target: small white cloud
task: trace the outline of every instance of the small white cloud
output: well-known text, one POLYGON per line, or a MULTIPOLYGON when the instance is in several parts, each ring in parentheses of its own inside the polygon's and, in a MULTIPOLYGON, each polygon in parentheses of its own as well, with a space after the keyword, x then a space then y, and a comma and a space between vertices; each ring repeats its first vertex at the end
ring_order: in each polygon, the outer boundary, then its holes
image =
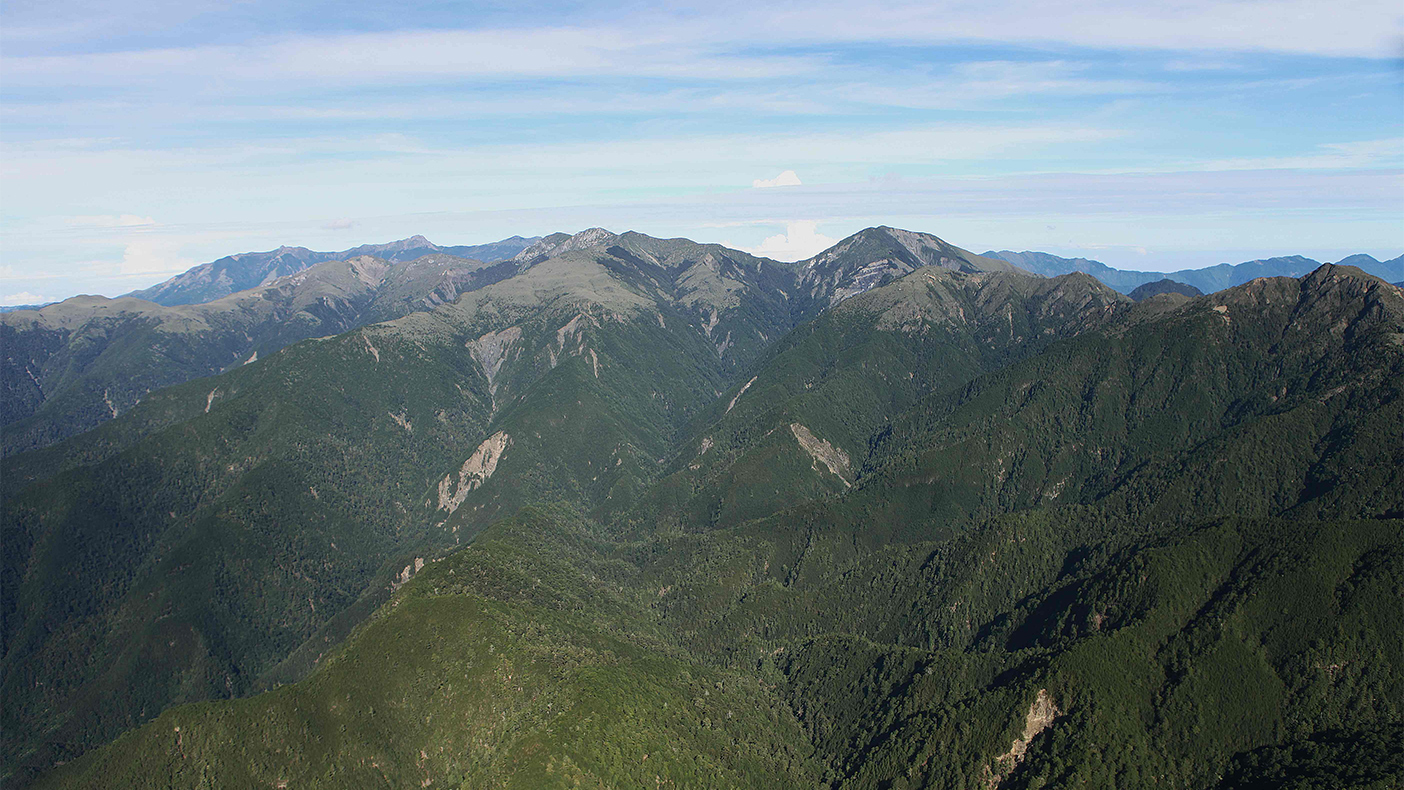
POLYGON ((124 214, 122 215, 99 215, 77 216, 68 218, 68 224, 72 226, 97 227, 107 228, 148 226, 157 224, 152 217, 143 217, 136 215, 124 214))
POLYGON ((323 229, 332 230, 342 230, 349 229, 355 225, 354 221, 348 218, 341 218, 332 220, 323 225, 323 229))
POLYGON ((19 305, 42 304, 50 301, 46 297, 28 292, 18 292, 0 296, 0 305, 12 306, 13 305, 19 305))
POLYGON ((178 254, 180 240, 152 238, 134 238, 127 242, 122 261, 118 264, 116 274, 123 277, 153 275, 167 275, 182 272, 194 265, 194 261, 178 254))
POLYGON ((758 179, 753 181, 753 188, 767 188, 802 185, 801 181, 794 170, 785 170, 773 179, 758 179))
POLYGON ((817 221, 796 221, 787 223, 785 233, 768 237, 756 248, 743 249, 752 254, 784 261, 797 261, 813 256, 833 246, 838 240, 817 233, 817 221))

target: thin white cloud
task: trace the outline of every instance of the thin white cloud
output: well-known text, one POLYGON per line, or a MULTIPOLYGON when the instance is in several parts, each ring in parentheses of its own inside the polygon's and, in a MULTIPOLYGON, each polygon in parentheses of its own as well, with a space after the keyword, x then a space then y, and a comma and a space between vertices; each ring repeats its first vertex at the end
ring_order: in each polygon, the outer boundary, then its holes
POLYGON ((834 245, 838 240, 817 232, 818 222, 805 220, 786 223, 786 233, 771 236, 764 239, 759 246, 742 249, 755 255, 783 261, 796 261, 811 257, 834 245))
POLYGON ((254 201, 243 208, 256 213, 280 212, 276 205, 300 199, 300 211, 313 204, 349 217, 365 213, 363 184, 374 183, 382 200, 398 195, 401 211, 465 208, 463 200, 482 200, 484 208, 514 193, 549 194, 558 200, 579 201, 606 187, 614 191, 622 181, 637 189, 676 185, 681 172, 691 179, 714 178, 717 185, 737 184, 736 171, 747 171, 745 178, 776 160, 834 167, 864 168, 971 161, 1015 151, 1021 156, 1112 139, 1122 134, 1119 130, 1071 124, 930 124, 888 131, 863 133, 825 132, 682 137, 436 148, 404 136, 287 138, 272 143, 169 150, 131 149, 47 149, 40 142, 24 146, 24 156, 0 156, 0 172, 7 179, 34 184, 33 199, 60 203, 99 184, 143 191, 166 218, 174 213, 192 217, 188 201, 160 197, 183 194, 193 182, 220 200, 202 202, 203 211, 221 210, 235 200, 254 201), (445 193, 407 192, 407 185, 492 182, 493 190, 454 191, 452 204, 444 206, 445 193), (357 160, 354 169, 345 165, 347 156, 357 160))
POLYGON ((195 261, 179 254, 181 245, 179 239, 167 239, 155 237, 143 237, 131 240, 126 246, 121 262, 116 265, 113 274, 123 277, 143 277, 152 275, 175 274, 186 270, 195 265, 195 261))
POLYGON ((728 45, 708 46, 665 31, 616 28, 538 28, 528 29, 410 31, 322 36, 300 35, 240 45, 220 45, 7 58, 7 81, 25 85, 87 85, 178 84, 215 79, 224 90, 240 83, 328 83, 336 86, 482 78, 622 75, 724 80, 780 77, 815 71, 826 59, 816 55, 733 54, 728 45))
POLYGON ((333 86, 510 77, 650 76, 697 80, 743 80, 811 74, 831 68, 830 57, 815 52, 843 43, 930 44, 976 41, 1047 43, 1103 48, 1212 52, 1282 52, 1381 58, 1398 57, 1404 16, 1396 0, 1184 0, 1174 3, 1128 3, 1117 0, 1069 0, 1054 4, 1032 0, 991 0, 986 3, 847 1, 803 5, 720 3, 700 12, 640 14, 627 23, 496 28, 251 36, 247 43, 6 58, 6 82, 14 86, 73 85, 194 84, 223 91, 236 84, 309 83, 333 86))
POLYGON ((10 306, 17 305, 43 304, 52 301, 43 296, 26 291, 22 291, 15 293, 11 293, 0 296, 0 305, 10 306))
POLYGON ((1293 156, 1265 157, 1252 157, 1212 160, 1197 164, 1193 169, 1208 170, 1328 169, 1368 168, 1388 167, 1395 168, 1404 167, 1404 136, 1384 139, 1320 144, 1314 152, 1293 156))
POLYGON ((752 182, 752 188, 770 188, 802 185, 802 182, 794 170, 785 170, 775 177, 771 179, 757 179, 752 182))
POLYGON ((798 6, 733 3, 728 13, 746 15, 746 20, 728 19, 735 29, 784 30, 788 41, 884 41, 918 43, 959 41, 1044 42, 1121 49, 1262 51, 1383 58, 1398 57, 1404 14, 1396 0, 1182 0, 1172 3, 1130 3, 1123 0, 1066 0, 1054 4, 1035 0, 991 0, 982 3, 872 0, 828 1, 798 6))
POLYGON ((355 224, 354 220, 347 218, 341 218, 332 220, 322 225, 322 228, 329 230, 344 230, 352 228, 355 224))
POLYGON ((1159 83, 1141 79, 1110 78, 1089 76, 1091 64, 1056 60, 1026 62, 998 60, 983 60, 957 64, 946 72, 919 76, 906 85, 894 84, 901 75, 885 75, 881 84, 867 84, 856 86, 866 94, 870 103, 891 97, 892 104, 900 106, 931 106, 964 107, 1015 97, 1034 96, 1091 96, 1162 94, 1173 89, 1168 83, 1159 83))

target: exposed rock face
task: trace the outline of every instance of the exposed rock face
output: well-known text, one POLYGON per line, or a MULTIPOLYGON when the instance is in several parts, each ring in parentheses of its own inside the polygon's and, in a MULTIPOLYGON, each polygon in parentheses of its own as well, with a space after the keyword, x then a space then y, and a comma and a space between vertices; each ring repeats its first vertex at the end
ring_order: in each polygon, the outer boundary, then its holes
POLYGON ((996 788, 1023 759, 1032 740, 1049 726, 1061 714, 1046 689, 1040 689, 1026 716, 1025 726, 1021 737, 1012 742, 1010 750, 996 759, 1002 773, 995 775, 991 770, 986 776, 986 787, 996 788))
POLYGON ((615 234, 602 228, 591 228, 572 235, 558 233, 545 237, 518 253, 512 260, 524 268, 570 251, 586 249, 610 243, 619 237, 615 234))
POLYGON ((489 332, 468 344, 473 357, 481 365, 489 386, 489 392, 495 396, 497 389, 496 378, 506 360, 509 351, 512 345, 521 335, 521 328, 514 326, 495 332, 489 332))
POLYGON ((734 407, 741 397, 750 387, 756 380, 759 376, 753 376, 738 392, 729 403, 726 410, 729 413, 734 407))
POLYGON ((471 491, 479 487, 492 476, 502 455, 511 443, 510 435, 500 430, 484 441, 464 463, 457 475, 457 482, 455 486, 453 473, 446 475, 441 481, 438 488, 438 508, 452 513, 457 510, 471 491))
POLYGON ((843 450, 832 445, 826 440, 821 440, 806 427, 798 423, 791 423, 790 428, 798 443, 814 460, 814 468, 818 470, 818 464, 822 464, 842 481, 846 487, 852 486, 847 476, 851 465, 849 457, 843 450))

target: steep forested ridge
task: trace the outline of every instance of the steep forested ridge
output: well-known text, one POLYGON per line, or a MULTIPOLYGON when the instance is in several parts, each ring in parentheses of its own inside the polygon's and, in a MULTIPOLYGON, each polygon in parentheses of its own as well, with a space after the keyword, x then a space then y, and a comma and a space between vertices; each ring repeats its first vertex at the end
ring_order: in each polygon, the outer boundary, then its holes
POLYGON ((231 372, 159 391, 94 432, 5 461, 4 681, 7 774, 43 786, 676 786, 685 787, 1396 786, 1404 769, 1391 756, 1404 716, 1404 291, 1347 266, 1324 266, 1302 278, 1265 278, 1200 298, 1158 296, 1135 303, 1082 273, 1044 279, 982 261, 935 238, 880 227, 800 264, 780 264, 709 245, 600 231, 546 237, 521 254, 522 272, 428 311, 292 347, 231 372))

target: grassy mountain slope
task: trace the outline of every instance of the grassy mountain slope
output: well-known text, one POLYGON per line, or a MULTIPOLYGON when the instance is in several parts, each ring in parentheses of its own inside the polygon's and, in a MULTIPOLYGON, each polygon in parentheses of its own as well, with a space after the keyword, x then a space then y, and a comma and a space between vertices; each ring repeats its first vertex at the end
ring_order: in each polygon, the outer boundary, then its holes
POLYGON ((998 258, 979 256, 952 245, 932 235, 883 226, 864 230, 839 242, 829 249, 801 263, 800 287, 822 307, 828 307, 852 296, 882 285, 922 267, 931 266, 969 273, 998 271, 1018 273, 1022 270, 998 258))

